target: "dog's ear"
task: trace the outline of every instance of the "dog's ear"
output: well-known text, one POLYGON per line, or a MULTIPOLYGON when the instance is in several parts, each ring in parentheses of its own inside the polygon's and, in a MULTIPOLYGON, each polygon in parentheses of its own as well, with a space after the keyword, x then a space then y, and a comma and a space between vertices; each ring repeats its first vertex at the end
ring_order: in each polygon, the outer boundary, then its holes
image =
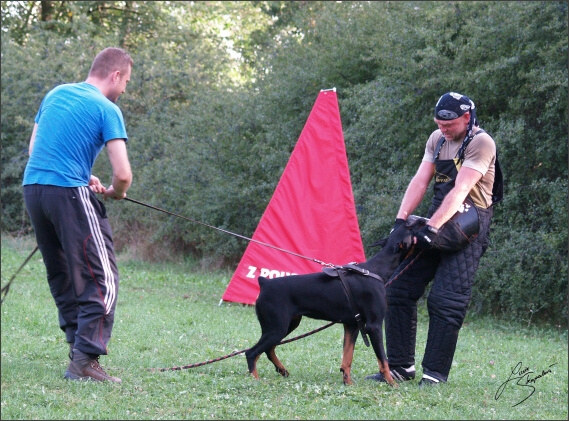
POLYGON ((370 245, 369 247, 375 247, 379 246, 383 248, 387 243, 388 237, 381 239, 370 245))

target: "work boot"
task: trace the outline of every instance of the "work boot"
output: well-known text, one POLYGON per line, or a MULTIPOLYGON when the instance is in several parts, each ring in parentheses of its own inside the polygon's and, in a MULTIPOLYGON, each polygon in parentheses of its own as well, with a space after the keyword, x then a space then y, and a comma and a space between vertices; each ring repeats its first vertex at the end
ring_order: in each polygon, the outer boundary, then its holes
POLYGON ((70 360, 74 359, 73 358, 73 349, 74 343, 68 343, 69 347, 69 353, 68 355, 70 360))
POLYGON ((421 388, 428 386, 439 385, 437 384, 443 383, 440 380, 426 374, 423 374, 423 376, 418 385, 421 388))
MULTIPOLYGON (((390 372, 394 380, 399 382, 413 380, 415 377, 415 366, 413 365, 406 368, 404 367, 391 367, 390 372)), ((378 373, 366 377, 365 379, 369 380, 373 380, 379 382, 383 382, 387 383, 383 373, 379 372, 378 373)))
POLYGON ((109 376, 99 364, 98 360, 99 356, 92 357, 77 350, 78 349, 73 349, 71 353, 72 354, 72 358, 65 373, 64 378, 70 380, 81 380, 104 381, 108 381, 118 383, 122 382, 120 378, 109 376))

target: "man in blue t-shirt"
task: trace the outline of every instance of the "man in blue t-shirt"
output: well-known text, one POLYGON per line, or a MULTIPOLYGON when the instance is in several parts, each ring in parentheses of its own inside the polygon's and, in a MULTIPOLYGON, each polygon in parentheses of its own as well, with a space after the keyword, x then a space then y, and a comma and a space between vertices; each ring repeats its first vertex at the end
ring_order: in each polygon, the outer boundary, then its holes
POLYGON ((119 280, 111 231, 104 204, 96 197, 95 193, 117 200, 124 199, 132 181, 132 172, 126 149, 127 135, 122 113, 116 103, 120 95, 124 93, 130 79, 133 61, 129 54, 122 49, 111 47, 103 50, 95 58, 85 82, 59 85, 44 97, 37 114, 29 146, 30 157, 24 173, 23 186, 25 203, 46 268, 49 287, 58 309, 60 328, 64 331, 70 347, 70 361, 64 377, 71 380, 87 380, 121 382, 119 378, 108 375, 98 362, 99 355, 107 355, 107 347, 113 327, 119 280), (92 167, 102 148, 106 147, 113 173, 110 187, 105 187, 97 177, 91 174, 92 167))

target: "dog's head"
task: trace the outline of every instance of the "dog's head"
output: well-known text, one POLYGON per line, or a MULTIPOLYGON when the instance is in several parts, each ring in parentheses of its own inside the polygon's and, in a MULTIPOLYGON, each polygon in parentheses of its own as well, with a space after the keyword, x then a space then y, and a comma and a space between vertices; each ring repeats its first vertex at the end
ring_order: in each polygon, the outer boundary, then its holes
POLYGON ((424 222, 415 220, 402 225, 401 225, 391 232, 389 236, 378 241, 372 244, 371 247, 377 246, 381 246, 383 250, 385 250, 395 255, 399 255, 401 261, 412 252, 414 244, 414 238, 415 234, 418 229, 418 224, 424 224, 424 222))
POLYGON ((406 224, 398 227, 392 232, 387 239, 386 244, 384 247, 388 247, 392 253, 399 255, 399 262, 403 261, 412 251, 414 246, 414 241, 415 233, 413 229, 410 225, 406 224))
POLYGON ((362 266, 374 273, 378 274, 384 279, 388 279, 404 259, 412 252, 414 243, 414 235, 412 230, 405 225, 401 225, 396 229, 387 237, 375 243, 374 245, 382 246, 382 249, 364 263, 362 266))
POLYGON ((369 259, 362 266, 374 273, 378 274, 384 279, 388 279, 397 268, 402 261, 412 252, 414 244, 414 235, 412 230, 404 224, 396 229, 387 237, 373 244, 376 246, 382 246, 382 249, 369 259))

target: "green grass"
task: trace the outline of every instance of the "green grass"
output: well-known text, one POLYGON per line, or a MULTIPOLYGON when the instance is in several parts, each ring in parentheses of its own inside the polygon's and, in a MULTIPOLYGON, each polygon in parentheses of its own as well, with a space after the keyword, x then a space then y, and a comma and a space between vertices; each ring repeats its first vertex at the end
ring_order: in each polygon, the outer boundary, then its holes
MULTIPOLYGON (((67 363, 67 345, 57 323, 57 313, 47 285, 41 256, 38 252, 16 278, 1 308, 1 419, 415 419, 568 419, 567 331, 555 328, 507 324, 491 319, 468 319, 462 328, 449 382, 429 389, 418 389, 416 381, 393 388, 363 379, 378 369, 373 351, 358 340, 352 370, 354 386, 343 386, 339 372, 343 329, 338 324, 308 337, 277 347, 277 353, 291 374, 287 379, 279 376, 264 356, 258 361, 259 382, 249 377, 244 354, 186 370, 158 372, 151 369, 195 364, 251 347, 259 339, 260 331, 253 307, 232 303, 218 304, 232 273, 226 271, 202 272, 197 263, 146 264, 119 255, 121 283, 113 337, 109 345, 109 355, 101 357, 101 363, 109 373, 122 378, 123 384, 70 382, 62 379, 67 363), (538 375, 552 364, 551 372, 535 381, 535 394, 515 407, 528 393, 528 388, 509 383, 497 401, 495 395, 519 361, 538 375)), ((32 240, 7 238, 2 239, 2 287, 6 284, 34 247, 32 240)), ((418 323, 417 364, 419 377, 428 321, 423 301, 418 323)), ((307 332, 327 323, 305 318, 293 336, 307 332)))

